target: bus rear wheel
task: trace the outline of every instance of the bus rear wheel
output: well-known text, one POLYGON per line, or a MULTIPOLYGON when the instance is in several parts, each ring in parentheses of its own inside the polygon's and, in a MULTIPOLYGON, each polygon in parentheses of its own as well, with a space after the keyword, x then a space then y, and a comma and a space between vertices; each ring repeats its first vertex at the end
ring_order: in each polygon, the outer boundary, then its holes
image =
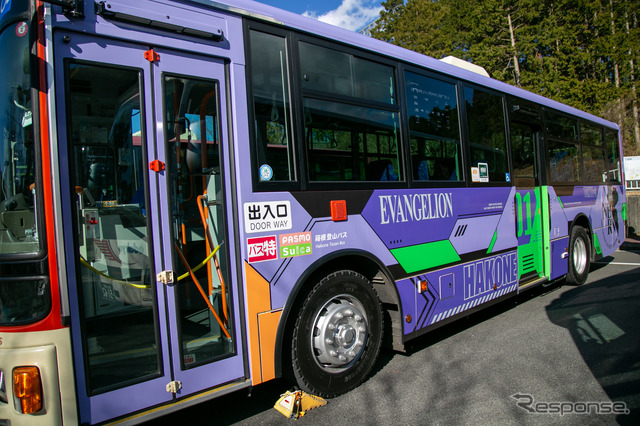
POLYGON ((589 274, 590 254, 590 241, 586 230, 580 226, 574 226, 571 231, 569 246, 569 261, 567 277, 567 282, 576 285, 581 285, 585 283, 589 274))
POLYGON ((380 302, 372 285, 364 276, 353 271, 343 270, 328 275, 317 283, 299 309, 292 335, 291 343, 292 371, 295 381, 301 389, 312 394, 325 397, 335 397, 356 387, 366 378, 374 365, 378 356, 382 340, 383 328, 383 316, 380 302))

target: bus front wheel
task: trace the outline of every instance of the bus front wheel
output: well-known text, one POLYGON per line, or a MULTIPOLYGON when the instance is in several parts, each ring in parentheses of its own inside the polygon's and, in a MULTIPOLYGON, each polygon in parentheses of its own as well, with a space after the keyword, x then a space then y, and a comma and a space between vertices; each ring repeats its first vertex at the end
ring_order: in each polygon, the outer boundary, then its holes
POLYGON ((590 256, 590 242, 586 229, 580 226, 574 226, 571 231, 569 246, 569 263, 568 267, 567 280, 570 284, 581 285, 585 283, 589 274, 590 256))
POLYGON ((376 362, 382 341, 383 319, 381 304, 369 280, 355 271, 343 270, 328 275, 316 284, 298 310, 291 340, 291 352, 292 370, 295 381, 301 389, 312 394, 325 397, 333 397, 349 391, 359 385, 367 376, 376 362))

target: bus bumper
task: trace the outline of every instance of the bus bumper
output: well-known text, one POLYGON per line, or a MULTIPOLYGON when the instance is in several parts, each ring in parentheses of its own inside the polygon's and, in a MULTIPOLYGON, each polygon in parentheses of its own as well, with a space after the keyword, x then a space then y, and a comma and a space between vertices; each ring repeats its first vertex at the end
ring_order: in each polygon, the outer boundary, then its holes
MULTIPOLYGON (((61 387, 58 363, 58 351, 56 345, 52 344, 52 340, 64 334, 68 336, 68 330, 58 330, 54 331, 29 333, 0 333, 0 425, 63 425, 62 397, 70 390, 65 388, 69 383, 61 387), (14 375, 18 374, 18 379, 23 380, 19 375, 18 367, 36 367, 29 370, 37 372, 39 376, 40 390, 36 384, 27 389, 28 394, 35 389, 41 392, 41 407, 38 411, 28 414, 23 413, 24 406, 14 387, 14 375), (24 347, 25 343, 34 345, 24 347)), ((24 392, 24 387, 17 386, 17 392, 24 392)), ((71 381, 71 393, 75 398, 75 391, 71 381)), ((75 412, 71 417, 77 419, 75 412)))

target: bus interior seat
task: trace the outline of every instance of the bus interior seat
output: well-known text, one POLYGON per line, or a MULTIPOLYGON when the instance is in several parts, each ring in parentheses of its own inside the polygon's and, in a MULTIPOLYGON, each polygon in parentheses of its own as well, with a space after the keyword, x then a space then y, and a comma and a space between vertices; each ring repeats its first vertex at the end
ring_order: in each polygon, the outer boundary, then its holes
POLYGON ((35 225, 34 216, 32 211, 24 210, 18 210, 16 211, 5 211, 1 213, 1 219, 2 227, 8 230, 11 234, 17 238, 25 238, 27 229, 33 229, 35 225))
POLYGON ((440 180, 458 180, 457 175, 457 171, 455 165, 455 158, 440 158, 436 160, 436 169, 434 173, 435 179, 440 180))
POLYGON ((394 172, 394 168, 390 159, 383 159, 381 160, 375 160, 369 163, 366 168, 365 174, 368 181, 394 181, 398 180, 398 176, 394 172))
POLYGON ((412 159, 413 172, 413 176, 414 180, 419 181, 426 181, 430 179, 428 163, 427 161, 427 157, 421 156, 413 156, 412 159))
POLYGON ((25 238, 26 234, 25 230, 35 228, 35 219, 33 209, 29 207, 23 194, 19 193, 8 198, 0 203, 0 229, 7 230, 14 238, 25 238))

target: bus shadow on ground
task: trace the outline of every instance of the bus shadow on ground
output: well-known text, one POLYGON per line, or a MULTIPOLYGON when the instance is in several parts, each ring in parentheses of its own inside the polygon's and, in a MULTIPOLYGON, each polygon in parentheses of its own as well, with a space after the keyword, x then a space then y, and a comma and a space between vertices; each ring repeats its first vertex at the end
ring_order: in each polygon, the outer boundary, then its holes
POLYGON ((616 275, 615 283, 609 279, 600 280, 581 287, 577 287, 564 293, 547 306, 548 317, 555 324, 568 329, 586 364, 611 400, 624 402, 630 413, 626 415, 618 415, 616 420, 620 424, 639 424, 640 416, 640 330, 638 314, 640 307, 640 290, 639 269, 616 275))

